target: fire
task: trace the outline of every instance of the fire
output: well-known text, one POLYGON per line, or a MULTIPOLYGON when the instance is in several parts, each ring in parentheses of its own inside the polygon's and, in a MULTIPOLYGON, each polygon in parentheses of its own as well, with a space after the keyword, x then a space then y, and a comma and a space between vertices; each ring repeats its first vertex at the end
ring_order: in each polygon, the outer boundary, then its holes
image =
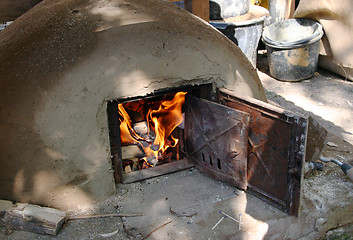
POLYGON ((144 150, 146 155, 145 159, 148 165, 153 166, 157 164, 159 155, 164 153, 169 147, 175 147, 179 140, 171 136, 173 130, 183 122, 184 118, 183 119, 182 109, 185 99, 186 92, 177 92, 174 96, 172 100, 165 100, 161 102, 157 109, 149 108, 146 118, 148 126, 148 133, 146 138, 139 135, 133 130, 132 121, 122 104, 118 104, 119 113, 122 119, 120 124, 121 138, 121 144, 140 144, 144 150), (153 140, 150 136, 155 136, 153 140))

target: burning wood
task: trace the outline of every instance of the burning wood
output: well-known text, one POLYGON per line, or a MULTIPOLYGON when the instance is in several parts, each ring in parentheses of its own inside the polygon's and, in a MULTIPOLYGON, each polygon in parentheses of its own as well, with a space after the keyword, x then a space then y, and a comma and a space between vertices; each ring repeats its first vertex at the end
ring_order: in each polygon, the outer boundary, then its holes
POLYGON ((134 170, 133 165, 129 159, 132 158, 140 157, 137 165, 139 169, 142 169, 155 166, 162 160, 168 162, 172 155, 166 150, 177 146, 179 139, 173 136, 173 132, 178 126, 183 124, 184 119, 184 115, 182 112, 182 108, 184 104, 186 92, 179 92, 175 94, 171 100, 165 100, 152 102, 140 101, 135 104, 132 102, 120 104, 118 106, 120 118, 120 129, 121 135, 120 135, 123 152, 123 163, 125 170, 130 171, 134 170), (135 116, 132 121, 128 112, 133 112, 135 116), (141 159, 141 152, 144 156, 141 159), (135 122, 137 118, 140 122, 135 122), (143 150, 142 152, 139 148, 143 150))
POLYGON ((123 146, 121 147, 122 153, 122 159, 127 159, 140 158, 145 157, 145 154, 142 148, 138 145, 129 145, 127 146, 123 146))
POLYGON ((139 122, 134 124, 133 127, 133 128, 136 133, 144 138, 147 138, 150 134, 149 135, 149 130, 147 121, 142 121, 144 122, 139 122))
POLYGON ((126 173, 133 171, 131 170, 131 166, 129 165, 127 165, 127 167, 126 165, 124 169, 126 173))

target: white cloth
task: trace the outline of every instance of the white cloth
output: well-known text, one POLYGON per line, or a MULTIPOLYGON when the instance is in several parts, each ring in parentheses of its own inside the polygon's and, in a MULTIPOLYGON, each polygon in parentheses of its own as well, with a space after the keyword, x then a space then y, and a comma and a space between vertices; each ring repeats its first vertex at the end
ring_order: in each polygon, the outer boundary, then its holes
POLYGON ((353 81, 353 16, 352 12, 353 8, 353 0, 301 0, 298 7, 295 12, 294 17, 297 18, 308 18, 316 20, 322 25, 325 33, 321 41, 320 52, 320 59, 319 64, 323 67, 335 72, 353 81))

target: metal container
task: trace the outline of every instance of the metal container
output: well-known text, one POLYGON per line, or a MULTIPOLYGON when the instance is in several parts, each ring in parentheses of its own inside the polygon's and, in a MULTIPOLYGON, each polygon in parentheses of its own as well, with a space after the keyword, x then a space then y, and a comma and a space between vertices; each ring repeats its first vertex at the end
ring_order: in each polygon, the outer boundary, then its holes
POLYGON ((211 0, 209 1, 210 13, 210 20, 219 20, 231 17, 238 16, 244 14, 248 12, 250 7, 250 0, 211 0))
POLYGON ((308 19, 290 19, 277 22, 265 27, 262 38, 266 46, 270 73, 276 79, 284 81, 300 81, 311 77, 316 72, 318 64, 319 48, 319 41, 323 35, 322 26, 316 21, 308 19))
POLYGON ((254 67, 256 67, 257 55, 257 49, 260 38, 261 38, 264 22, 269 13, 267 9, 259 6, 251 6, 249 13, 250 13, 251 19, 245 21, 227 22, 214 21, 210 21, 210 24, 216 28, 225 35, 237 45, 247 57, 254 67))

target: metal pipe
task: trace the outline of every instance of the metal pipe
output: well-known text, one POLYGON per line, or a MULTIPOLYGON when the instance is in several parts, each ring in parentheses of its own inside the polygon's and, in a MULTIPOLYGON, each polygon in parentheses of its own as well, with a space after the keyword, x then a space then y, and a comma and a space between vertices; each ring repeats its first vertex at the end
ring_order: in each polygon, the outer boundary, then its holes
POLYGON ((353 168, 350 164, 344 163, 341 162, 336 159, 331 158, 331 159, 326 158, 322 156, 320 156, 319 159, 320 161, 325 162, 333 162, 341 167, 341 169, 348 177, 352 182, 353 180, 353 168))

